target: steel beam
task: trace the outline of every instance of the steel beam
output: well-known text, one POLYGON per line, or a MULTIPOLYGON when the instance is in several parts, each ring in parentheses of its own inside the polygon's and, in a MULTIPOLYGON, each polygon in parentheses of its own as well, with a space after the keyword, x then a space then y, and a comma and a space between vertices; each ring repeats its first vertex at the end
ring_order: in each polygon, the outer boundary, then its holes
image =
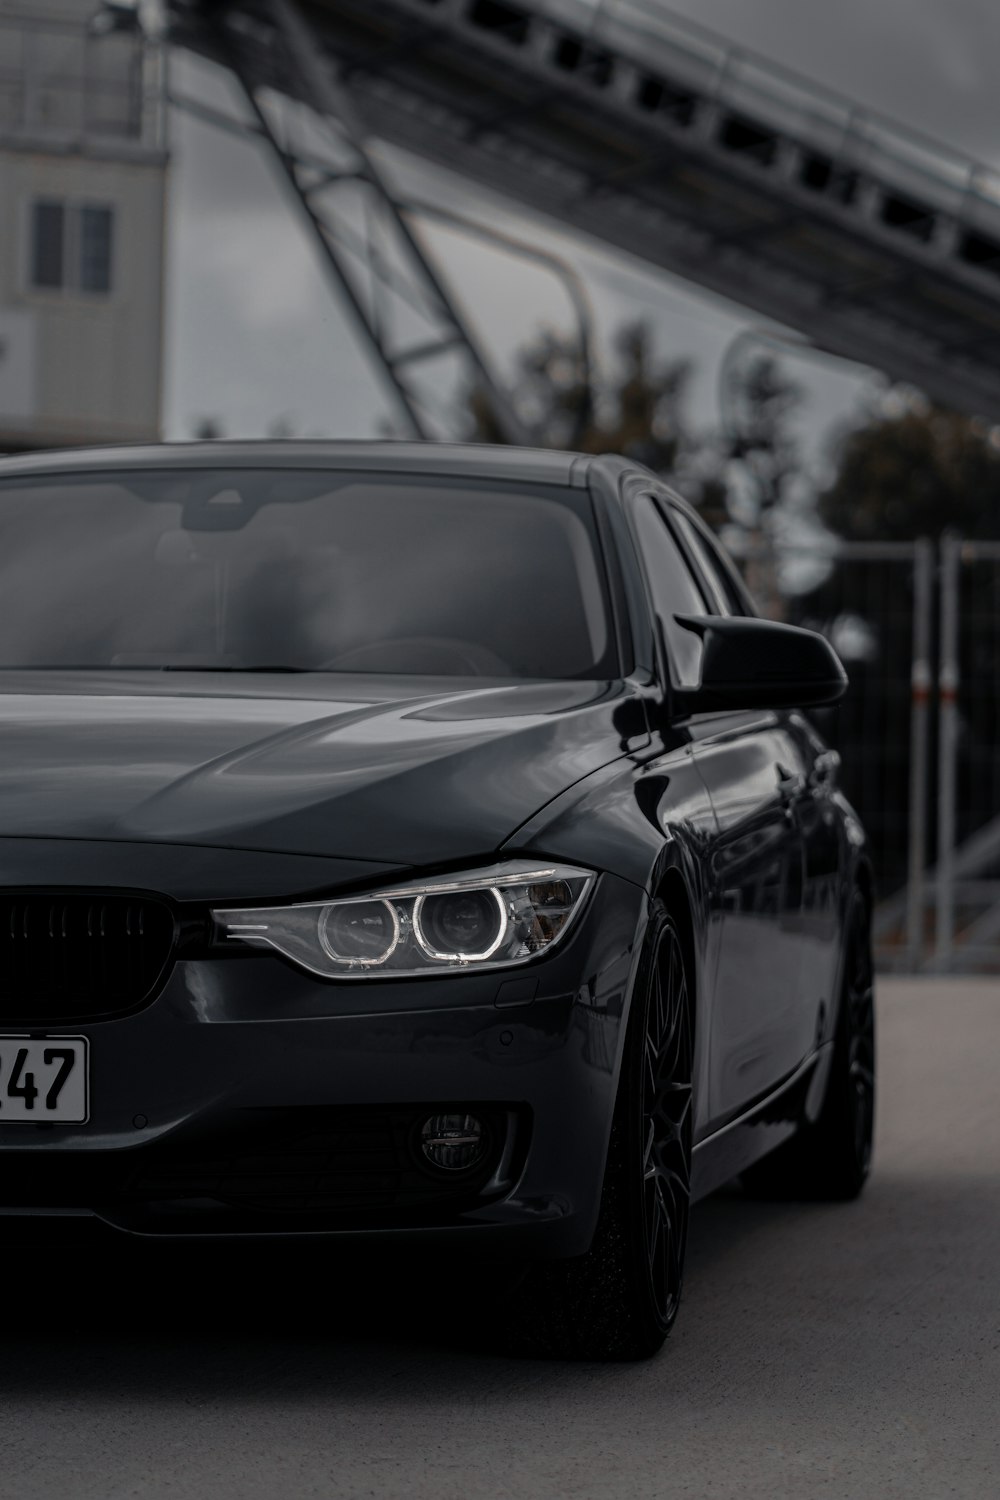
POLYGON ((939 672, 938 852, 936 878, 936 922, 935 967, 944 973, 951 969, 954 953, 956 800, 959 720, 958 715, 958 693, 960 678, 959 635, 962 540, 953 534, 946 534, 942 540, 941 553, 940 639, 939 672))

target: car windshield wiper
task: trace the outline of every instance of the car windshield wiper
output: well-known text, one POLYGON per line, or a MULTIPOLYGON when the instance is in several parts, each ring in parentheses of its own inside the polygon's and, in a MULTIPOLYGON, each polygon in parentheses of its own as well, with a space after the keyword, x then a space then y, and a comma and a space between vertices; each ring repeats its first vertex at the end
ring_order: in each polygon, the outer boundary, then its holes
POLYGON ((152 670, 167 672, 211 672, 234 673, 310 673, 321 669, 279 664, 261 664, 239 665, 206 663, 186 664, 147 665, 130 663, 127 669, 152 670))

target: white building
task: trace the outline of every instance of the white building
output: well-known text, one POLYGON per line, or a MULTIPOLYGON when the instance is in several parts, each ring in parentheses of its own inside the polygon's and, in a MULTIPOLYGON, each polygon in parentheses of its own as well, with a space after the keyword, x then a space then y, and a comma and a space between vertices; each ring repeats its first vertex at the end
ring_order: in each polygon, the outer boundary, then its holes
POLYGON ((88 26, 98 0, 0 0, 0 451, 78 443, 156 439, 160 420, 165 178, 165 103, 161 59, 134 35, 93 36, 88 26))

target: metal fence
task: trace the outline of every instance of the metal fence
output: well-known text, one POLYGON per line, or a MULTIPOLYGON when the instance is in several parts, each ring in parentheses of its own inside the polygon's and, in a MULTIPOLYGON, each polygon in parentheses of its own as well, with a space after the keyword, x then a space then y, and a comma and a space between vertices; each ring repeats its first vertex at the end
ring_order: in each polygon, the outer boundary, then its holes
POLYGON ((933 965, 939 969, 1000 969, 1000 542, 969 542, 947 537, 942 541, 940 575, 939 755, 937 789, 936 934, 933 965))
POLYGON ((863 819, 873 846, 880 895, 875 930, 878 958, 883 968, 1000 970, 1000 544, 944 538, 938 547, 929 541, 782 547, 772 554, 753 553, 744 563, 749 580, 770 614, 825 633, 849 668, 850 688, 840 706, 813 714, 819 730, 842 753, 842 786, 863 819))

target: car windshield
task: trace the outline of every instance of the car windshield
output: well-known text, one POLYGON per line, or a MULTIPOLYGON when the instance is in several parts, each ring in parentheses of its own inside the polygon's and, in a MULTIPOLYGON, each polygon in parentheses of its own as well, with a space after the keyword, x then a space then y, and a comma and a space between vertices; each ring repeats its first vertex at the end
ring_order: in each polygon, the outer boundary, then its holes
POLYGON ((616 666, 604 575, 589 496, 575 490, 329 471, 185 469, 177 468, 0 481, 0 667, 331 671, 528 678, 612 677, 616 666))

